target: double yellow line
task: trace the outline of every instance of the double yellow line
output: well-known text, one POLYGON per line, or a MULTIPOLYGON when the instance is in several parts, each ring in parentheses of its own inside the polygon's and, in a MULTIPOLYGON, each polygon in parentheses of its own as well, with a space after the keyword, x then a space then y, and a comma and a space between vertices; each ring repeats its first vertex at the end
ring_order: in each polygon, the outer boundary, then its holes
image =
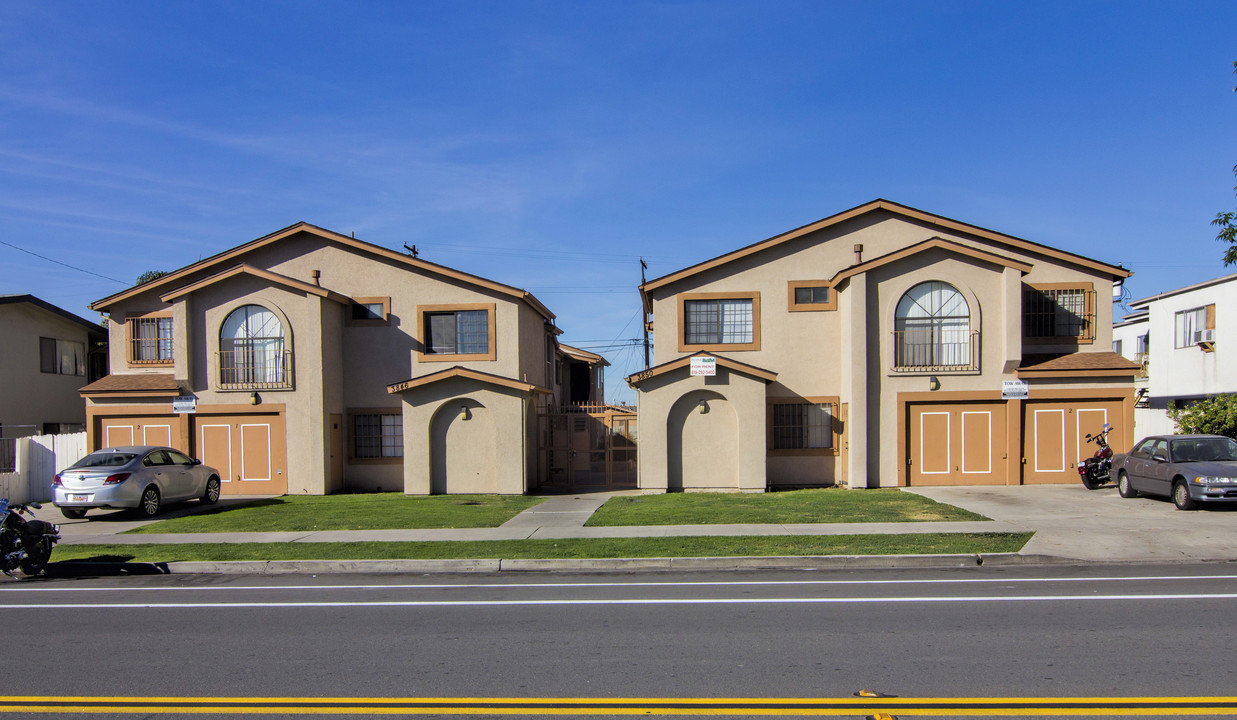
POLYGON ((1003 698, 906 698, 882 697, 816 698, 459 698, 441 697, 407 698, 205 697, 8 696, 0 696, 0 713, 184 714, 389 715, 662 715, 835 716, 995 716, 1214 715, 1237 715, 1237 697, 1101 697, 1003 698))

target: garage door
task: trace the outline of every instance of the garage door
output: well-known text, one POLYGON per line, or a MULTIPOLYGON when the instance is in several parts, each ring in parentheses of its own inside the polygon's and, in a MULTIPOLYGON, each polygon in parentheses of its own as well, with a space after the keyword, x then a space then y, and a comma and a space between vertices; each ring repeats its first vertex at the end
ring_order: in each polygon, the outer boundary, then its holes
POLYGON ((908 409, 909 459, 908 485, 962 485, 1005 484, 1007 480, 1005 442, 1006 436, 1005 403, 966 403, 962 404, 911 404, 908 409))
MULTIPOLYGON (((175 447, 172 442, 174 425, 180 421, 174 416, 149 416, 147 417, 127 417, 105 418, 100 421, 101 448, 137 445, 158 445, 175 447)), ((186 452, 188 448, 176 448, 186 452)))
POLYGON ((1128 447, 1129 441, 1124 435, 1121 418, 1122 403, 1118 400, 1106 401, 1029 401, 1024 404, 1024 483, 1034 484, 1079 482, 1076 466, 1080 460, 1091 455, 1096 449, 1096 444, 1084 442, 1085 435, 1099 433, 1106 422, 1114 426, 1109 436, 1109 443, 1118 452, 1128 447))
POLYGON ((199 456, 203 463, 219 470, 224 494, 282 494, 286 492, 285 457, 286 459, 283 418, 276 415, 215 416, 199 414, 194 417, 194 434, 199 456))

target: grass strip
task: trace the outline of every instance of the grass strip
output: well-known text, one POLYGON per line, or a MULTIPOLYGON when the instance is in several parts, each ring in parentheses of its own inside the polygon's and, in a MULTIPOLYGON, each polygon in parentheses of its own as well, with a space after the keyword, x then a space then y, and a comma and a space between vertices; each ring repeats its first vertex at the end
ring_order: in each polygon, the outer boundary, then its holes
POLYGON ((590 527, 719 524, 853 523, 888 522, 981 521, 989 518, 898 489, 874 489, 857 491, 835 488, 822 488, 757 494, 735 493, 677 493, 650 495, 618 496, 607 501, 585 524, 590 527))
POLYGON ((369 493, 320 496, 287 496, 257 500, 241 504, 224 504, 193 514, 164 520, 127 531, 131 533, 202 533, 398 529, 481 528, 498 527, 520 512, 544 501, 543 497, 494 495, 456 495, 408 496, 401 493, 369 493))
POLYGON ((959 554, 1015 552, 1022 548, 1034 533, 940 533, 880 535, 742 536, 481 541, 290 543, 200 543, 132 545, 66 545, 55 548, 54 562, 77 560, 135 562, 283 560, 446 559, 578 559, 601 558, 783 556, 922 554, 959 554))

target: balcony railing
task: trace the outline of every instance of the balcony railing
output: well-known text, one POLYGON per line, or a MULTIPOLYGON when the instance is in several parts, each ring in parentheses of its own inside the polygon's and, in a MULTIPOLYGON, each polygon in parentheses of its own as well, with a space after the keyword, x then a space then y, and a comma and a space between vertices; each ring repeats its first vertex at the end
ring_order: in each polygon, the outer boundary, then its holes
POLYGON ((291 351, 263 351, 252 349, 239 349, 216 352, 217 364, 219 371, 219 390, 248 390, 291 389, 293 385, 293 359, 291 351))
POLYGON ((979 370, 980 333, 976 331, 962 333, 950 332, 935 335, 927 330, 893 331, 894 372, 911 373, 979 370))

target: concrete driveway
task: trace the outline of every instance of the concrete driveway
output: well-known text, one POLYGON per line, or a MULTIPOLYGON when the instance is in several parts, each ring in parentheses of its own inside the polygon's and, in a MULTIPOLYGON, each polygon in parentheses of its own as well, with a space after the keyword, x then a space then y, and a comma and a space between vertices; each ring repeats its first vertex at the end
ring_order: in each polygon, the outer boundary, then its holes
POLYGON ((1089 491, 1078 483, 1069 485, 1033 485, 1029 486, 912 488, 907 491, 982 514, 994 520, 1034 530, 1036 534, 1022 552, 1088 561, 1135 562, 1187 560, 1237 561, 1237 505, 1218 506, 1193 512, 1178 511, 1170 501, 1151 498, 1121 499, 1114 488, 1089 491))

